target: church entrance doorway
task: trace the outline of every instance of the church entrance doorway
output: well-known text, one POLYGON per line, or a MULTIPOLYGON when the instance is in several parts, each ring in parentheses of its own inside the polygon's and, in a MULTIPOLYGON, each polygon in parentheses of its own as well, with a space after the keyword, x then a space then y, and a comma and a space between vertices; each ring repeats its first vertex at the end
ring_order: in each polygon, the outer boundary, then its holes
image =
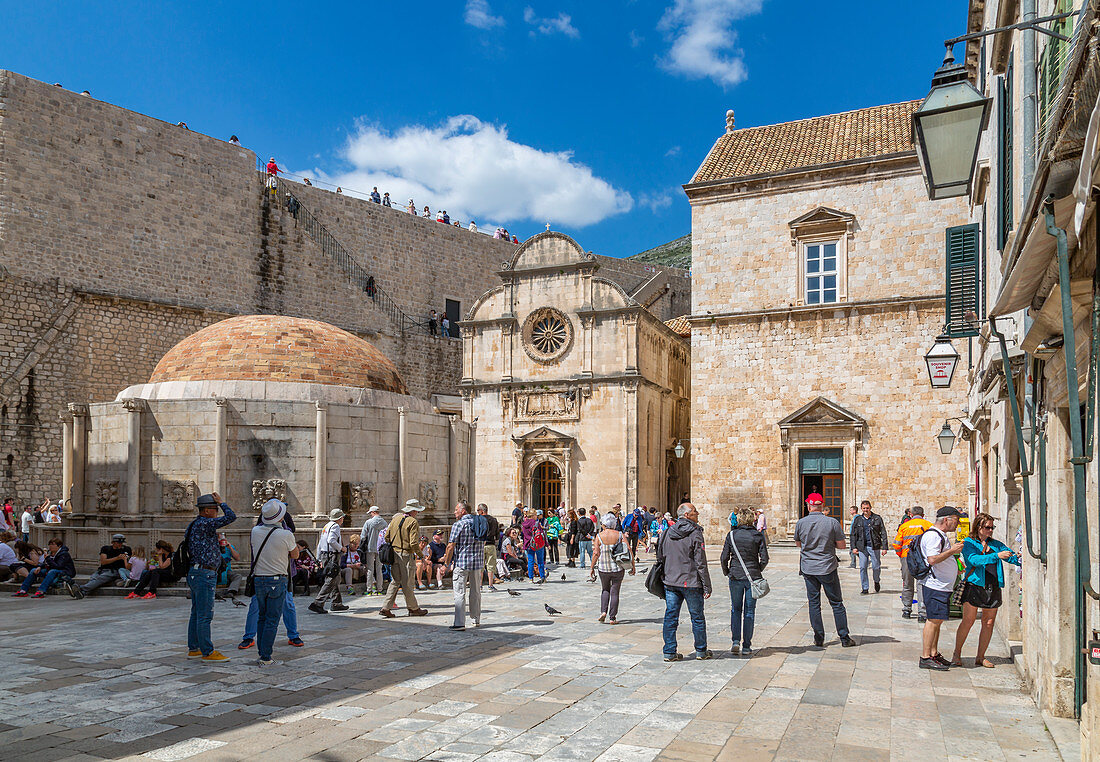
POLYGON ((801 487, 801 515, 806 515, 805 499, 810 494, 816 492, 824 497, 824 507, 823 512, 843 521, 843 450, 837 447, 829 449, 804 449, 799 451, 799 467, 801 487))
POLYGON ((544 515, 548 515, 550 511, 556 509, 561 501, 562 479, 560 469, 552 462, 542 462, 535 469, 532 479, 532 497, 531 508, 544 511, 544 515))

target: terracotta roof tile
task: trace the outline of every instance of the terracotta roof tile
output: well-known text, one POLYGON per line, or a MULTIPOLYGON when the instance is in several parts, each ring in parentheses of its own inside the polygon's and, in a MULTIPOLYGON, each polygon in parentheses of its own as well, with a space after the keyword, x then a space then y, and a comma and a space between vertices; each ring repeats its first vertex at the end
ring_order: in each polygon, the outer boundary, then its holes
POLYGON ((692 179, 692 183, 772 173, 914 151, 911 141, 911 117, 922 101, 914 100, 779 124, 735 130, 720 137, 692 179))
POLYGON ((669 328, 674 332, 682 336, 689 336, 691 332, 690 323, 689 323, 686 315, 684 316, 680 316, 664 322, 669 328))

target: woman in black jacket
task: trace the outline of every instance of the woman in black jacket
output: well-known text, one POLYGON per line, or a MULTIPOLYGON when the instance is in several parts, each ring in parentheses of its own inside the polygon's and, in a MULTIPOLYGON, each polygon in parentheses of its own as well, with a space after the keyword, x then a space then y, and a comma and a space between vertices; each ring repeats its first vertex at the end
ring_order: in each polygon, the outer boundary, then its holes
POLYGON ((753 635, 756 603, 750 588, 750 580, 761 579, 763 570, 769 562, 766 541, 762 533, 755 528, 755 514, 751 508, 739 508, 730 516, 732 530, 726 537, 720 559, 722 571, 728 577, 732 603, 731 620, 732 647, 731 652, 747 658, 752 656, 751 640, 753 635))

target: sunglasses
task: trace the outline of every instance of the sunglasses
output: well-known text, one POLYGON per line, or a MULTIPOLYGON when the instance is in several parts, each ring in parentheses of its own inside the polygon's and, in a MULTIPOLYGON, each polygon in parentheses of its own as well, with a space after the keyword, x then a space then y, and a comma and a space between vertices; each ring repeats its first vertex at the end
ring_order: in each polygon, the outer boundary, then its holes
POLYGON ((979 527, 982 529, 992 530, 996 528, 994 524, 984 524, 979 527))

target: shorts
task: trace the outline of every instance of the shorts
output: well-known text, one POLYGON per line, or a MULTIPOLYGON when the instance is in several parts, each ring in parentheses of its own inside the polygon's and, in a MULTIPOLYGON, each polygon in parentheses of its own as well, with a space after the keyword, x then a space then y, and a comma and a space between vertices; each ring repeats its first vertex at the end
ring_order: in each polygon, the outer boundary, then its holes
POLYGON ((965 582, 962 592, 961 601, 983 610, 999 608, 1002 604, 1002 592, 1000 587, 995 584, 982 587, 965 582))
POLYGON ((953 591, 949 590, 944 591, 932 589, 923 585, 922 590, 926 611, 927 620, 945 620, 949 619, 949 604, 953 591))
POLYGON ((484 557, 485 569, 496 571, 497 551, 495 545, 484 545, 484 557))

